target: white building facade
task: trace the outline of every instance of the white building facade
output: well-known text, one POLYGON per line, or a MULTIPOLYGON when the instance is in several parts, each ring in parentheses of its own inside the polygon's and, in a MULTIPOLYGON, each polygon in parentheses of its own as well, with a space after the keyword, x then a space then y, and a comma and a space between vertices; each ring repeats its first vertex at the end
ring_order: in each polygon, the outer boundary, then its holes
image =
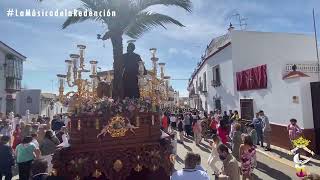
POLYGON ((65 113, 67 112, 67 107, 64 107, 62 103, 57 101, 57 97, 55 94, 51 93, 41 93, 41 90, 37 89, 28 89, 24 90, 21 90, 21 91, 17 93, 16 100, 17 103, 16 110, 17 113, 23 116, 25 115, 27 110, 29 110, 30 114, 44 116, 52 118, 55 115, 65 113))
POLYGON ((0 41, 0 113, 3 115, 11 112, 15 112, 16 100, 16 92, 20 91, 21 89, 21 83, 23 75, 23 63, 26 59, 26 57, 15 50, 4 43, 0 41))
POLYGON ((216 38, 210 43, 202 60, 193 74, 190 80, 188 89, 191 99, 190 105, 196 108, 209 111, 220 109, 223 111, 234 110, 240 111, 241 117, 248 120, 252 119, 256 111, 263 110, 268 115, 274 130, 274 144, 285 147, 289 145, 288 140, 282 139, 278 143, 276 140, 280 133, 287 137, 286 127, 289 123, 290 118, 294 118, 298 120, 298 125, 304 129, 305 134, 315 142, 315 129, 317 128, 314 123, 310 82, 319 82, 316 55, 315 38, 311 35, 280 33, 256 32, 231 30, 230 32, 223 36, 216 38), (298 76, 290 79, 283 79, 283 77, 289 73, 293 64, 296 64, 297 69, 309 77, 302 77, 298 76), (262 82, 261 78, 264 78, 264 85, 241 89, 241 76, 244 81, 257 81, 262 82), (253 73, 257 71, 259 75, 253 73))

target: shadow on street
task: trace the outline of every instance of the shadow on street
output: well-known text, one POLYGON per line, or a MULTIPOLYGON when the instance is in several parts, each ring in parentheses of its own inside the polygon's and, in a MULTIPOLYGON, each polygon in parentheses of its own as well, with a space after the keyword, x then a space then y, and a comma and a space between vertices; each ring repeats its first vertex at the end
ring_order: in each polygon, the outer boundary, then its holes
MULTIPOLYGON (((280 171, 270 167, 267 165, 259 161, 258 160, 256 169, 264 173, 269 175, 271 177, 275 179, 287 180, 291 180, 291 178, 287 175, 280 171)), ((255 177, 255 179, 259 179, 259 177, 255 177)), ((255 174, 254 176, 256 176, 255 174)))

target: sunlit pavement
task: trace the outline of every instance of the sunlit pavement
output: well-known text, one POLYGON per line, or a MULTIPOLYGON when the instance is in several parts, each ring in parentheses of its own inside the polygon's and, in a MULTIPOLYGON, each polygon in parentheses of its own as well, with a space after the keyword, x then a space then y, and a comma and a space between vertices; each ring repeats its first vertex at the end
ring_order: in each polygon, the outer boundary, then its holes
MULTIPOLYGON (((263 154, 258 151, 257 154, 257 167, 254 171, 254 179, 261 179, 266 180, 271 179, 284 180, 288 180, 293 179, 300 180, 295 174, 295 169, 287 165, 273 159, 263 154)), ((213 179, 212 172, 207 163, 207 160, 209 156, 210 152, 210 148, 209 143, 202 140, 202 143, 200 147, 196 146, 191 138, 185 138, 184 145, 178 143, 177 148, 177 154, 175 166, 177 170, 184 168, 184 158, 187 152, 190 151, 201 154, 201 161, 202 167, 207 170, 208 174, 210 174, 212 180, 213 179)))

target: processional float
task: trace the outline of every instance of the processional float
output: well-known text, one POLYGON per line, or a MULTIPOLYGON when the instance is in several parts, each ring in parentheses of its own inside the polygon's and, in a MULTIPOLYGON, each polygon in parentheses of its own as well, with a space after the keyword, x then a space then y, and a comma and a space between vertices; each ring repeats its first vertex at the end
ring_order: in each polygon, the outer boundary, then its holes
MULTIPOLYGON (((132 99, 126 98, 122 100, 114 100, 110 97, 98 97, 97 92, 100 83, 97 71, 97 61, 90 61, 90 70, 86 69, 84 54, 86 46, 78 44, 79 54, 70 54, 70 60, 65 60, 67 67, 67 71, 66 75, 58 74, 59 82, 59 100, 69 107, 69 116, 71 120, 68 126, 70 137, 70 147, 56 151, 53 158, 53 171, 55 175, 64 177, 71 180, 90 179, 94 178, 99 179, 121 180, 126 179, 157 179, 162 180, 169 179, 173 166, 173 155, 171 154, 172 148, 169 141, 159 139, 161 135, 160 126, 160 114, 161 104, 168 99, 168 85, 169 77, 164 75, 164 63, 157 64, 158 58, 155 57, 156 49, 150 49, 152 53, 152 62, 153 68, 144 75, 144 62, 139 62, 139 84, 140 98, 136 99, 132 99), (160 65, 160 77, 157 76, 157 65, 160 65)), ((112 83, 111 73, 107 73, 107 83, 112 83)))

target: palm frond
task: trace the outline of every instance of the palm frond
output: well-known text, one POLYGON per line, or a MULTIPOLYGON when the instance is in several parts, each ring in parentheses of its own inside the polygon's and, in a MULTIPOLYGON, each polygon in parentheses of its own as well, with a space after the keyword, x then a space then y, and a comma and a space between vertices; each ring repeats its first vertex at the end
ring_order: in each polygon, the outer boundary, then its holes
POLYGON ((138 11, 140 11, 144 10, 149 7, 152 6, 156 5, 173 6, 181 7, 182 8, 189 12, 193 11, 192 10, 192 4, 191 0, 136 0, 136 4, 138 11))
MULTIPOLYGON (((96 21, 101 20, 101 17, 97 16, 98 17, 93 16, 89 17, 91 16, 76 16, 73 14, 72 16, 68 17, 64 23, 63 22, 62 29, 64 29, 68 27, 68 26, 73 24, 82 22, 89 19, 96 21)), ((76 10, 84 12, 86 10, 82 8, 79 8, 76 10)))
POLYGON ((125 30, 124 33, 131 38, 135 39, 138 38, 144 33, 157 26, 161 26, 166 29, 165 24, 174 24, 181 27, 183 27, 185 26, 178 21, 169 16, 157 13, 143 12, 142 12, 137 15, 136 16, 135 20, 130 23, 125 30))

